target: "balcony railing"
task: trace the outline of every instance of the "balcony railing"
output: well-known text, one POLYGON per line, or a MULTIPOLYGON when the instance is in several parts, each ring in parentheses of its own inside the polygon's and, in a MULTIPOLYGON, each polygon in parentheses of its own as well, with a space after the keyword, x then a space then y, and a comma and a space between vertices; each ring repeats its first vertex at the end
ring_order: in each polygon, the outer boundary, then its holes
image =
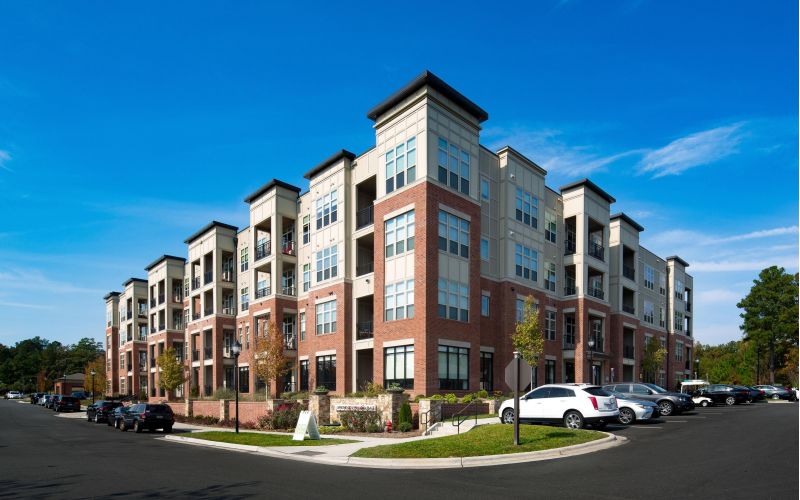
POLYGON ((181 293, 179 292, 172 294, 172 302, 176 303, 180 303, 183 301, 183 297, 181 293))
POLYGON ((564 295, 567 296, 575 295, 576 293, 576 289, 575 284, 574 282, 570 283, 568 280, 567 282, 564 289, 564 295))
POLYGON ((282 289, 282 294, 284 295, 295 296, 296 294, 296 287, 292 286, 283 286, 282 289))
POLYGON ((241 303, 241 307, 242 311, 245 311, 249 309, 249 302, 245 302, 247 301, 241 303))
POLYGON ((374 215, 373 206, 371 205, 357 211, 356 216, 356 229, 360 229, 368 226, 374 224, 374 215))
POLYGON ((685 311, 687 312, 691 312, 691 302, 688 302, 688 300, 685 304, 685 311))
POLYGON ((193 313, 192 315, 192 319, 195 320, 199 320, 201 317, 200 313, 193 313))
POLYGON ((150 329, 149 328, 151 334, 157 333, 156 332, 156 328, 153 326, 151 326, 150 329))
POLYGON ((184 329, 184 325, 183 321, 175 321, 174 324, 173 329, 177 330, 181 330, 184 329))
POLYGON ((371 273, 374 271, 374 262, 367 262, 369 263, 364 263, 356 265, 356 276, 359 276, 371 273))
POLYGON ((568 334, 564 336, 562 344, 564 350, 565 349, 575 349, 575 345, 574 334, 568 334))
POLYGON ((267 241, 257 245, 255 252, 255 259, 256 261, 266 257, 271 254, 271 241, 267 241))
POLYGON ((130 311, 127 311, 126 317, 128 320, 132 319, 132 311, 128 310, 130 311))
POLYGON ((595 345, 589 350, 596 353, 600 353, 604 352, 604 339, 602 338, 595 338, 595 345))
POLYGON ((636 281, 636 268, 634 268, 630 266, 622 266, 622 275, 632 281, 636 281))
POLYGON ((296 339, 295 335, 293 333, 289 334, 284 334, 284 343, 285 349, 290 350, 296 350, 297 348, 296 343, 296 339))
POLYGON ((132 365, 131 363, 127 363, 126 366, 126 371, 132 371, 132 365))
POLYGON ((286 255, 296 255, 296 249, 295 242, 292 240, 284 240, 282 243, 282 253, 286 255))
POLYGON ((598 259, 602 261, 604 260, 604 247, 599 244, 594 242, 590 242, 588 252, 589 255, 598 259))
POLYGON ((623 357, 626 358, 631 359, 635 359, 635 353, 634 346, 630 345, 623 345, 623 357))
POLYGON ((589 295, 602 300, 604 299, 604 293, 602 288, 590 288, 589 291, 589 295))
POLYGON ((191 281, 192 289, 193 290, 200 288, 200 278, 199 276, 197 277, 193 277, 191 281))
POLYGON ((223 314, 228 315, 234 315, 236 314, 235 307, 223 307, 222 312, 223 314))
POLYGON ((154 297, 150 299, 150 307, 152 308, 156 307, 156 298, 154 297))
POLYGON ((213 357, 213 349, 210 347, 205 347, 204 350, 204 359, 212 359, 213 357))
POLYGON ((233 282, 234 280, 234 273, 232 270, 228 269, 223 271, 221 275, 221 280, 225 282, 233 282))
POLYGON ((142 371, 146 371, 147 370, 147 366, 146 362, 144 363, 139 363, 138 367, 140 372, 142 371))
POLYGON ((166 329, 166 325, 164 323, 160 323, 159 326, 159 331, 162 331, 166 329))
POLYGON ((205 309, 204 312, 204 316, 209 316, 213 314, 213 308, 211 309, 205 309))
POLYGON ((256 294, 255 295, 256 299, 264 298, 265 297, 271 294, 271 289, 268 287, 264 287, 256 290, 256 294))
POLYGON ((691 336, 691 333, 689 329, 686 329, 685 331, 685 335, 687 336, 691 336))
MULTIPOLYGON (((565 242, 565 255, 571 255, 576 253, 576 241, 573 239, 566 239, 565 242)), ((573 236, 574 239, 574 233, 572 236, 573 236)))
POLYGON ((203 277, 204 275, 204 284, 208 284, 212 282, 213 280, 213 272, 211 271, 205 271, 203 277))
POLYGON ((373 321, 368 321, 364 322, 357 322, 357 340, 361 340, 373 338, 373 321))
POLYGON ((200 351, 198 350, 193 350, 192 353, 192 361, 199 361, 200 357, 200 351))
POLYGON ((165 301, 165 295, 166 294, 163 293, 159 294, 158 299, 159 304, 163 304, 165 301))
POLYGON ((627 313, 630 314, 634 315, 635 313, 635 307, 631 305, 627 305, 623 304, 622 306, 622 310, 627 313))

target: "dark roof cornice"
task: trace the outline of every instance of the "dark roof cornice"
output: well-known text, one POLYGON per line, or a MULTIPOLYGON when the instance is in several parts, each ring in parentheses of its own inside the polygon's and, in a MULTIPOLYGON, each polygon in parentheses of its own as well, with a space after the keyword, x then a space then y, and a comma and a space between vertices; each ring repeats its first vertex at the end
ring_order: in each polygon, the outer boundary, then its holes
POLYGON ((616 202, 615 198, 602 189, 590 180, 587 178, 583 179, 563 186, 561 186, 560 190, 562 194, 566 191, 576 188, 581 187, 586 187, 594 192, 606 200, 607 202, 612 203, 616 202))
POLYGON ((301 190, 301 188, 295 186, 279 180, 273 178, 272 180, 265 184, 249 195, 243 200, 247 203, 251 203, 255 199, 259 197, 265 193, 276 187, 280 187, 299 193, 301 190))
POLYGON ((624 221, 639 232, 644 232, 644 227, 639 224, 623 212, 621 212, 610 216, 610 220, 620 219, 624 221))
POLYGON ((673 256, 666 257, 667 262, 668 261, 672 260, 676 261, 681 264, 685 267, 689 267, 689 263, 688 263, 677 255, 673 255, 673 256))
POLYGON ((108 301, 110 298, 114 297, 118 297, 122 294, 119 292, 114 291, 110 292, 103 297, 104 300, 108 301))
POLYGON ((189 244, 210 230, 215 227, 219 227, 229 229, 235 232, 239 229, 235 226, 216 221, 212 221, 190 236, 184 241, 185 244, 189 244))
POLYGON ((187 262, 185 258, 176 256, 168 255, 165 254, 155 260, 147 266, 145 268, 146 271, 149 271, 165 260, 174 260, 183 263, 187 262))
POLYGON ((123 283, 123 286, 126 287, 130 284, 134 282, 147 283, 147 280, 139 278, 134 278, 132 277, 123 283))
POLYGON ((346 158, 352 162, 356 157, 356 155, 348 150, 342 149, 331 156, 307 172, 304 176, 307 179, 311 179, 318 174, 341 160, 346 158))

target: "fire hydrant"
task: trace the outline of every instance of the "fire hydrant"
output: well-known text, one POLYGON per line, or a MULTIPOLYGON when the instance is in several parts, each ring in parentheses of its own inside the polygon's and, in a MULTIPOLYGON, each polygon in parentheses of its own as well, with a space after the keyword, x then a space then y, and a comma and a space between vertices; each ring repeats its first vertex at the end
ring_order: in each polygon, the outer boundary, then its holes
POLYGON ((392 422, 389 420, 387 420, 386 428, 386 432, 392 432, 392 422))

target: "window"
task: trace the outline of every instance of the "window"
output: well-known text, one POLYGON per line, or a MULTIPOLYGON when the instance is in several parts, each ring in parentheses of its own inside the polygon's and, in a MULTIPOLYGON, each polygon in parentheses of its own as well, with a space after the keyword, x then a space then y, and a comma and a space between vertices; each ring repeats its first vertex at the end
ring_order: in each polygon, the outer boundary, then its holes
POLYGON ((300 360, 299 365, 300 391, 308 391, 309 387, 309 360, 300 360))
POLYGON ((545 340, 556 340, 556 311, 546 310, 545 313, 545 340))
POLYGON ((400 144, 393 149, 388 149, 385 155, 386 181, 386 194, 390 193, 396 189, 400 189, 407 184, 412 183, 416 178, 416 151, 415 146, 416 138, 414 136, 406 142, 400 144))
POLYGON ((120 370, 124 370, 125 368, 125 356, 126 355, 122 354, 119 359, 120 360, 120 364, 119 366, 120 370))
POLYGON ((245 348, 249 350, 250 344, 250 327, 248 323, 246 326, 245 324, 245 348))
POLYGON ((489 317, 490 315, 490 296, 488 295, 482 294, 481 297, 481 316, 485 317, 489 317))
POLYGON ((412 389, 414 384, 414 345, 406 345, 408 346, 389 347, 384 349, 384 387, 388 387, 394 383, 406 389, 412 389))
POLYGON ((439 215, 438 233, 439 239, 439 250, 443 251, 466 258, 469 258, 469 231, 470 223, 467 221, 447 212, 440 210, 439 215))
POLYGON ((489 239, 487 238, 481 238, 481 260, 485 260, 488 261, 489 259, 489 239))
POLYGON ((324 334, 335 333, 336 329, 336 300, 332 300, 320 304, 316 304, 316 334, 320 335, 324 334))
POLYGON ((518 323, 522 322, 524 318, 524 299, 517 298, 515 301, 515 321, 518 323))
POLYGON ((244 311, 248 310, 249 306, 249 298, 248 289, 247 287, 240 289, 240 291, 241 297, 240 295, 241 310, 244 311))
POLYGON ((490 198, 490 184, 487 178, 482 176, 480 180, 480 195, 482 200, 488 201, 490 198))
POLYGON ((285 315, 282 320, 282 327, 284 338, 291 338, 291 342, 286 343, 294 343, 294 339, 296 323, 296 317, 293 315, 285 315))
POLYGON ((653 290, 654 288, 655 276, 655 272, 654 268, 648 265, 645 265, 644 270, 644 284, 647 289, 653 290))
POLYGON ((557 227, 556 216, 552 213, 546 210, 545 215, 545 239, 550 242, 555 243, 557 242, 557 227))
POLYGON ((575 319, 574 315, 565 315, 565 319, 564 326, 565 326, 563 342, 565 346, 574 346, 575 342, 575 319))
POLYGON ((661 327, 664 327, 665 325, 665 318, 664 307, 662 306, 663 307, 659 307, 659 323, 661 327))
POLYGON ((493 353, 481 351, 480 354, 480 390, 493 391, 493 353))
POLYGON ((679 299, 683 299, 684 297, 684 285, 682 281, 676 278, 675 283, 675 293, 674 291, 675 298, 679 299))
POLYGON ((643 320, 648 323, 653 324, 654 322, 654 306, 653 302, 645 300, 643 304, 643 320))
POLYGON ((555 383, 555 370, 556 364, 555 360, 545 359, 545 384, 551 384, 555 383))
POLYGON ((414 280, 401 281, 386 285, 385 288, 385 321, 389 321, 406 319, 414 317, 414 280))
POLYGON ((316 281, 321 282, 336 277, 338 269, 338 259, 337 244, 317 252, 316 253, 316 281))
POLYGON ((678 311, 675 311, 674 316, 674 330, 677 331, 683 331, 683 313, 678 311))
POLYGON ((334 190, 329 193, 316 200, 316 229, 320 229, 337 221, 337 191, 334 190))
POLYGON ((516 220, 521 222, 534 228, 538 228, 538 199, 533 195, 524 189, 517 187, 516 190, 516 207, 515 214, 516 220))
POLYGON ((448 144, 446 140, 439 138, 438 145, 438 178, 439 182, 465 194, 469 196, 470 168, 470 157, 469 153, 462 151, 456 146, 452 144, 448 144))
POLYGON ((305 312, 301 312, 300 314, 299 312, 300 335, 300 341, 304 341, 305 340, 306 328, 306 316, 305 312))
POLYGON ((556 270, 555 263, 545 263, 545 279, 544 283, 545 289, 555 292, 556 288, 556 270))
POLYGON ((307 215, 303 217, 302 224, 302 241, 303 245, 310 243, 310 217, 311 216, 307 215))
POLYGON ((538 255, 536 251, 519 244, 515 244, 515 275, 534 282, 538 282, 538 255))
POLYGON ((303 267, 303 291, 305 292, 309 290, 310 286, 311 277, 310 276, 310 264, 304 264, 303 267))
POLYGON ((247 271, 249 266, 249 261, 248 248, 246 247, 240 250, 240 271, 243 272, 247 271))
POLYGON ((410 211, 388 220, 385 223, 385 255, 387 258, 402 254, 407 251, 413 251, 414 247, 415 222, 414 217, 414 210, 410 211))
POLYGON ((452 281, 440 278, 438 281, 438 316, 442 318, 467 322, 469 321, 469 303, 468 299, 469 293, 469 289, 467 285, 452 281))
POLYGON ((678 361, 683 361, 683 356, 684 344, 681 342, 676 342, 675 355, 675 360, 678 361))
POLYGON ((327 355, 325 356, 318 356, 316 359, 316 388, 324 387, 331 391, 336 391, 336 355, 327 355))
POLYGON ((438 354, 439 389, 462 390, 468 390, 469 386, 468 373, 468 365, 469 349, 467 348, 443 345, 438 345, 438 354))
POLYGON ((666 292, 666 275, 662 273, 659 273, 660 294, 665 296, 666 292))

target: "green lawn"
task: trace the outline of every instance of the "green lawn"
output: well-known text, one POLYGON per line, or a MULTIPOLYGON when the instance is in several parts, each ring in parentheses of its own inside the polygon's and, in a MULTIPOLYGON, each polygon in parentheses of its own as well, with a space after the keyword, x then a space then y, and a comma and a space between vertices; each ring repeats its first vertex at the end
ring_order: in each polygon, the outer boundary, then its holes
POLYGON ((438 458, 480 456, 537 451, 563 447, 588 442, 605 437, 605 435, 594 431, 582 430, 571 430, 556 427, 525 425, 520 426, 520 446, 513 446, 513 426, 498 424, 479 426, 463 434, 415 441, 390 445, 385 445, 361 449, 354 453, 353 457, 376 458, 438 458))
POLYGON ((327 438, 319 440, 315 440, 293 441, 291 435, 265 434, 246 432, 239 433, 219 431, 208 431, 210 432, 190 433, 187 437, 227 443, 269 447, 267 446, 320 446, 352 443, 357 441, 343 439, 327 438))

